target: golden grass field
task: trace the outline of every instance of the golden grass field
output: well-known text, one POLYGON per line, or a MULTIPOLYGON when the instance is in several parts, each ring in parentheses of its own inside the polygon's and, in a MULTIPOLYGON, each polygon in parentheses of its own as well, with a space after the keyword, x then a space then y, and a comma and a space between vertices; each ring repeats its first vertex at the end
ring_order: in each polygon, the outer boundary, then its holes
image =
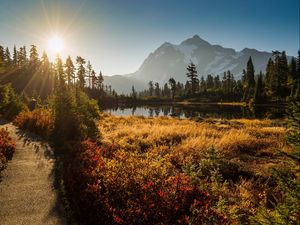
POLYGON ((188 174, 192 181, 197 183, 212 194, 216 201, 216 210, 228 216, 232 224, 237 224, 247 221, 244 217, 254 215, 258 210, 259 205, 272 200, 277 190, 273 185, 270 169, 274 167, 294 167, 293 163, 285 156, 284 152, 288 153, 293 150, 285 141, 286 129, 286 120, 280 120, 234 119, 230 120, 216 119, 207 119, 200 121, 167 117, 147 118, 135 116, 121 117, 103 114, 99 124, 102 143, 106 146, 112 146, 116 151, 130 152, 152 161, 157 161, 172 165, 166 170, 176 170, 188 174))

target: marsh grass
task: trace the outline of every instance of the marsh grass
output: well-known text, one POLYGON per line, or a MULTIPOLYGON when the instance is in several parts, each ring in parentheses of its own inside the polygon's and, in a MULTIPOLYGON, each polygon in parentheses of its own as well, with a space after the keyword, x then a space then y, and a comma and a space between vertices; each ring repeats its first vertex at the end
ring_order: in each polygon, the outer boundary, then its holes
MULTIPOLYGON (((286 167, 290 166, 290 160, 278 151, 289 152, 292 148, 285 142, 285 121, 273 120, 239 119, 228 120, 216 119, 208 119, 198 122, 193 120, 165 117, 149 118, 129 116, 125 117, 120 117, 103 114, 99 127, 102 136, 101 143, 107 148, 113 147, 114 152, 125 152, 139 156, 133 165, 138 165, 139 159, 142 163, 146 159, 158 166, 162 161, 165 168, 166 174, 184 173, 188 175, 192 183, 211 193, 216 211, 226 216, 231 224, 235 224, 248 222, 248 217, 255 214, 261 201, 272 201, 278 193, 269 169, 275 166, 286 167)), ((132 168, 131 171, 139 171, 132 168)), ((141 177, 143 170, 140 170, 141 177)))

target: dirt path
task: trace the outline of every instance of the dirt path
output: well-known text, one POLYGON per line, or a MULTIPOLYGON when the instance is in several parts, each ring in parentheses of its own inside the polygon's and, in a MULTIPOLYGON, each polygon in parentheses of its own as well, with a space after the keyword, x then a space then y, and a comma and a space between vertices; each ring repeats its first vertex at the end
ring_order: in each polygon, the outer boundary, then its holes
POLYGON ((30 133, 21 131, 11 124, 0 121, 0 127, 7 127, 12 137, 16 142, 16 151, 13 156, 12 160, 8 162, 8 166, 4 171, 2 180, 0 183, 0 225, 36 225, 65 224, 62 214, 62 209, 61 204, 59 204, 57 191, 54 184, 54 161, 51 148, 36 137, 30 133))

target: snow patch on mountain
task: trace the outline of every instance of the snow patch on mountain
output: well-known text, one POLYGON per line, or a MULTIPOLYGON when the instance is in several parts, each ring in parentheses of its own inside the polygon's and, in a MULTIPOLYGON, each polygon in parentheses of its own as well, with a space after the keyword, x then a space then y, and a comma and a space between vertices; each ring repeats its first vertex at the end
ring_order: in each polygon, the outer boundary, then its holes
POLYGON ((174 45, 174 48, 179 51, 184 55, 184 61, 185 63, 189 63, 191 59, 194 63, 198 64, 198 61, 196 57, 193 57, 193 53, 198 47, 195 45, 189 45, 183 44, 181 45, 174 45))

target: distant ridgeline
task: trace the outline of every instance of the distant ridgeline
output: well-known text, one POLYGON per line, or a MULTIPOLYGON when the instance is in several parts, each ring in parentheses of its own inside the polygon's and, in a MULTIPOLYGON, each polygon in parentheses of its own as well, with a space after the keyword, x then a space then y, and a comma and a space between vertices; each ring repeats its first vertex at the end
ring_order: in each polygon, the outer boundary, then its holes
MULTIPOLYGON (((26 46, 20 47, 19 50, 14 46, 12 55, 8 47, 5 48, 0 45, 0 84, 4 84, 11 83, 15 90, 20 94, 27 97, 33 97, 37 96, 44 100, 53 93, 55 83, 57 79, 58 69, 58 64, 61 60, 58 55, 55 63, 50 62, 45 51, 40 59, 35 45, 31 45, 29 52, 29 54, 27 54, 26 46)), ((111 102, 115 101, 117 94, 112 88, 111 86, 105 86, 103 83, 103 77, 101 71, 98 76, 93 69, 89 61, 86 64, 86 60, 79 56, 76 59, 76 66, 73 62, 70 56, 69 56, 63 66, 63 74, 68 85, 78 85, 85 88, 85 90, 90 96, 103 102, 111 102)))

